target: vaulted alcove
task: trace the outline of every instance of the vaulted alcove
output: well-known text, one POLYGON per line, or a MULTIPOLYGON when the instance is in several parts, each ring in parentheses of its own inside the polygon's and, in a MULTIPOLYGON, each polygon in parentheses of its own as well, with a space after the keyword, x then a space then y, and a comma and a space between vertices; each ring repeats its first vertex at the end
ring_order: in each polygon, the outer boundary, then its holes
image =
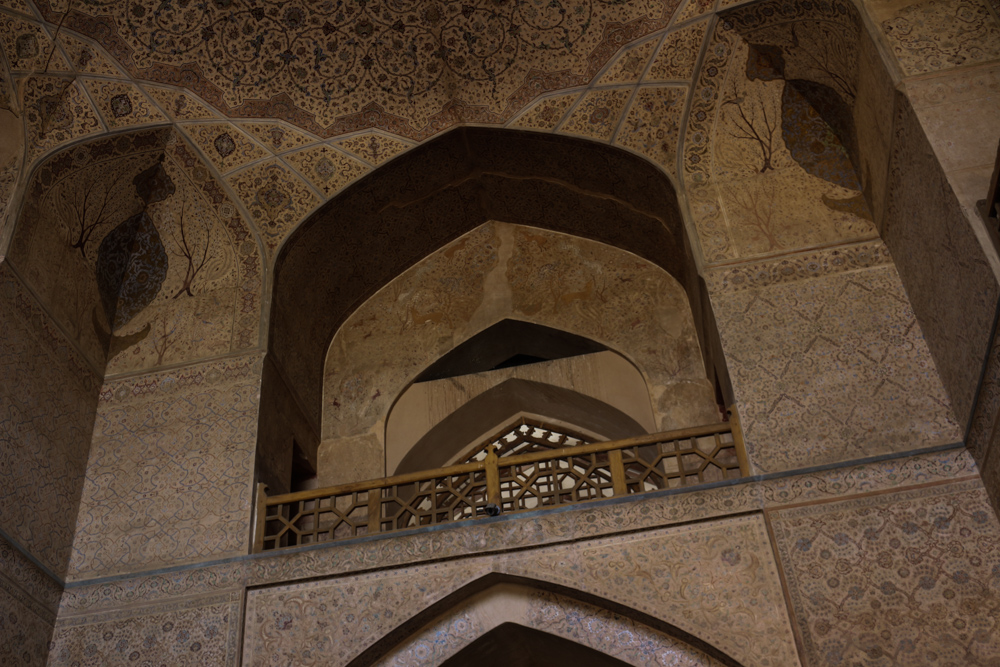
MULTIPOLYGON (((648 386, 655 418, 643 427, 648 431, 719 419, 710 377, 718 376, 728 390, 711 320, 670 179, 645 160, 619 150, 581 140, 478 128, 457 129, 386 164, 330 202, 295 231, 280 252, 275 269, 268 355, 264 373, 258 455, 260 477, 277 489, 286 489, 292 440, 321 468, 340 467, 340 472, 324 481, 339 482, 385 474, 383 435, 371 431, 412 381, 442 373, 442 357, 459 344, 505 319, 547 326, 565 336, 591 340, 589 349, 613 348, 638 368, 648 386), (698 414, 666 416, 668 404, 684 404, 693 392, 702 398, 698 414), (341 440, 336 463, 323 462, 319 444, 341 440), (649 302, 635 308, 657 317, 628 312, 627 299, 649 302)), ((544 354, 522 353, 555 364, 572 358, 544 360, 544 354)))

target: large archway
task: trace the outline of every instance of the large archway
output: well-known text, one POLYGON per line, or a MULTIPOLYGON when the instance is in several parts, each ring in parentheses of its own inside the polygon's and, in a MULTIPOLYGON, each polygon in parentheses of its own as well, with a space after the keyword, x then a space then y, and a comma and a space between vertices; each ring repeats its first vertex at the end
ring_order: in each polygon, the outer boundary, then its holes
POLYGON ((262 410, 259 434, 260 469, 278 468, 293 439, 305 450, 314 449, 322 434, 324 358, 336 331, 364 301, 410 266, 484 222, 494 220, 559 232, 597 241, 632 253, 666 271, 686 293, 709 377, 727 374, 711 351, 718 349, 676 197, 668 176, 644 159, 621 150, 577 139, 482 128, 461 128, 392 161, 338 196, 303 224, 282 248, 275 267, 268 356, 262 387, 262 410))

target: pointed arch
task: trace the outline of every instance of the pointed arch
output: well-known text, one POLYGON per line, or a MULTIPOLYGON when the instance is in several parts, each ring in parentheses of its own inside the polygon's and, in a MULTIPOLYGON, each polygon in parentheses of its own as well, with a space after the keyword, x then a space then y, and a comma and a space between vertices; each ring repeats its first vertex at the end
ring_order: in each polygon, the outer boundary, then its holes
POLYGON ((487 434, 484 429, 496 430, 521 413, 531 413, 584 429, 610 440, 622 439, 647 433, 635 419, 609 404, 571 389, 523 379, 510 379, 480 394, 449 415, 420 438, 399 462, 392 474, 400 474, 447 465, 463 450, 487 434))
POLYGON ((670 623, 608 599, 565 586, 530 578, 497 573, 491 573, 469 583, 411 617, 348 662, 349 667, 441 664, 472 645, 476 640, 507 624, 513 624, 575 643, 585 651, 593 651, 633 665, 659 665, 658 659, 669 655, 686 667, 742 667, 740 663, 723 651, 670 623))
POLYGON ((714 373, 721 358, 703 284, 699 278, 673 186, 662 171, 640 156, 582 139, 511 130, 459 127, 390 161, 338 195, 297 228, 280 250, 275 265, 267 360, 263 380, 259 451, 279 450, 293 437, 318 443, 322 436, 324 358, 334 335, 359 305, 409 267, 481 224, 493 220, 559 232, 615 246, 659 266, 676 279, 686 293, 706 367, 714 373))

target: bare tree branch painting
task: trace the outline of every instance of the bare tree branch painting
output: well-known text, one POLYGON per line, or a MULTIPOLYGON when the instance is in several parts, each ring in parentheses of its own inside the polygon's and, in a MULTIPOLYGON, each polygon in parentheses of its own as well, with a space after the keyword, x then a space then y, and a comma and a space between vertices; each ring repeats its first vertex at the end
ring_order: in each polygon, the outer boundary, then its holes
POLYGON ((775 149, 775 136, 780 130, 780 112, 774 111, 769 114, 766 104, 758 98, 739 94, 734 83, 732 96, 723 102, 723 106, 732 107, 729 116, 735 126, 729 133, 733 138, 751 143, 759 150, 761 161, 760 174, 774 169, 772 162, 775 149))
POLYGON ((200 252, 195 242, 188 237, 186 217, 186 206, 182 208, 177 224, 180 234, 180 239, 173 235, 174 244, 179 248, 179 252, 173 252, 174 255, 185 259, 187 263, 183 282, 181 286, 172 298, 176 299, 183 294, 194 296, 192 289, 193 282, 206 263, 211 242, 211 231, 207 223, 204 227, 204 244, 200 252))
POLYGON ((87 246, 95 232, 109 221, 106 216, 109 203, 112 199, 113 189, 105 184, 102 191, 100 179, 94 178, 81 188, 66 192, 61 192, 57 203, 69 232, 68 242, 71 248, 80 250, 82 257, 87 258, 87 246))

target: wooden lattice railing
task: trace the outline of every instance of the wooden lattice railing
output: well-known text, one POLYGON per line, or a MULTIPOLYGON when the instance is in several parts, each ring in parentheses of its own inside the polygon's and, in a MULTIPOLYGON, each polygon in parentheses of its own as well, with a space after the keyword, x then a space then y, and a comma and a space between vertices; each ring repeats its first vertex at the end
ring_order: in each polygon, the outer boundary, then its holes
POLYGON ((736 413, 729 422, 617 440, 500 457, 492 446, 484 459, 438 469, 308 491, 268 497, 263 483, 258 485, 254 537, 254 552, 351 538, 497 515, 701 484, 746 476, 748 467, 736 413))

